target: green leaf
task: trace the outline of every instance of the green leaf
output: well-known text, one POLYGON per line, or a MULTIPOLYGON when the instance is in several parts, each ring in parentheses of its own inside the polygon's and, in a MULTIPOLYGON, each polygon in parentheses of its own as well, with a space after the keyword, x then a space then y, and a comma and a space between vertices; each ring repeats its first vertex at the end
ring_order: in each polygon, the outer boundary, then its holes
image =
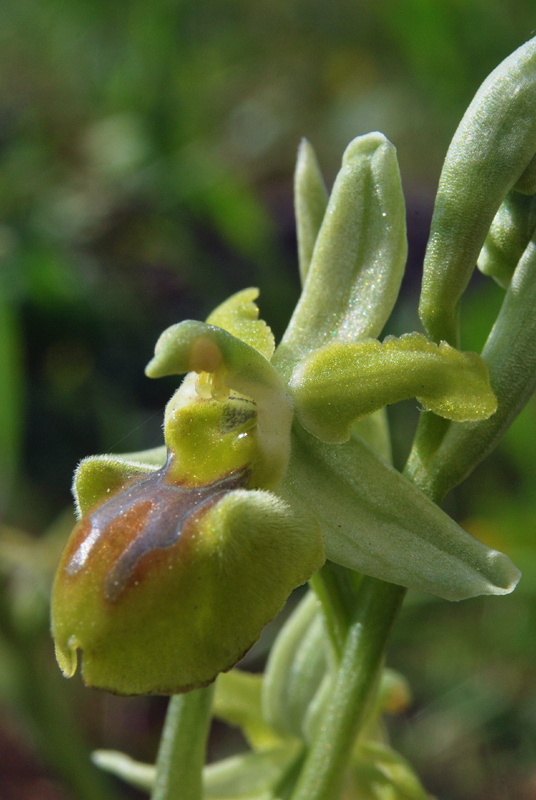
POLYGON ((287 376, 297 362, 313 350, 335 341, 354 341, 367 337, 376 337, 381 331, 396 301, 406 261, 405 207, 395 149, 381 133, 372 133, 351 141, 344 155, 341 169, 336 180, 316 243, 311 264, 300 300, 282 341, 274 357, 274 363, 287 376))
POLYGON ((317 237, 324 217, 328 201, 328 196, 324 181, 312 146, 306 139, 302 139, 299 147, 294 180, 294 199, 296 222, 299 268, 302 285, 304 284, 309 270, 317 237))
POLYGON ((387 465, 361 440, 356 437, 342 445, 328 445, 296 428, 292 446, 292 457, 285 478, 278 491, 293 507, 307 509, 315 515, 322 527, 327 559, 388 582, 431 593, 453 601, 482 594, 504 594, 513 591, 519 578, 519 572, 508 557, 486 547, 464 531, 436 505, 402 475, 387 465))
POLYGON ((373 338, 354 344, 336 343, 317 350, 297 365, 290 382, 295 403, 296 416, 308 431, 326 442, 343 442, 350 438, 352 423, 389 404, 415 396, 423 407, 451 420, 485 419, 496 411, 496 400, 490 388, 487 366, 476 353, 463 353, 444 343, 438 346, 430 342, 422 334, 412 333, 399 338, 389 337, 382 344, 373 338))
POLYGON ((241 291, 230 297, 214 310, 206 320, 207 324, 221 328, 257 350, 268 360, 272 357, 275 347, 275 341, 270 328, 264 321, 259 319, 259 310, 254 301, 259 297, 259 290, 255 288, 250 288, 241 291))
POLYGON ((507 193, 513 188, 533 194, 536 187, 519 181, 531 164, 527 177, 533 177, 532 160, 536 151, 536 39, 531 39, 502 62, 485 80, 467 110, 455 134, 448 151, 441 175, 425 260, 420 307, 420 316, 430 336, 436 341, 446 340, 455 347, 459 343, 459 302, 470 278, 492 221, 507 193))

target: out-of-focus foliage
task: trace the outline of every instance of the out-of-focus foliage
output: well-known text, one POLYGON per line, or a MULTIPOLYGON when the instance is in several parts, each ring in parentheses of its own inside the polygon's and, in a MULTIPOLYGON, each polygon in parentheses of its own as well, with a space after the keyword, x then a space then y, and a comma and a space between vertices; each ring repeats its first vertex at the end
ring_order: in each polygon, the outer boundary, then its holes
MULTIPOLYGON (((478 85, 497 63, 533 34, 536 19, 532 0, 443 0, 378 0, 373 3, 318 0, 160 0, 111 3, 100 0, 6 0, 0 7, 0 598, 4 623, 0 628, 0 739, 6 740, 9 719, 29 732, 14 734, 17 752, 37 746, 52 767, 63 740, 34 689, 42 675, 46 691, 85 704, 78 725, 101 746, 121 748, 150 761, 156 734, 147 705, 94 699, 62 684, 51 655, 46 609, 50 570, 69 523, 36 541, 70 502, 69 485, 77 460, 90 453, 137 450, 161 443, 161 412, 175 382, 145 380, 143 370, 160 330, 185 317, 201 318, 231 292, 252 284, 260 287, 263 316, 281 333, 298 288, 291 194, 295 152, 303 134, 313 142, 329 184, 344 146, 356 135, 379 129, 397 146, 408 207, 410 248, 406 298, 391 324, 392 333, 413 328, 422 253, 435 185, 450 137, 478 85), (125 720, 102 736, 111 708, 125 720), (137 744, 126 742, 131 730, 138 730, 137 744)), ((536 686, 534 662, 535 476, 536 407, 530 403, 499 449, 449 501, 451 510, 474 534, 513 556, 526 575, 513 598, 449 605, 410 602, 398 628, 390 660, 414 685, 418 705, 410 727, 394 733, 432 791, 453 798, 530 798, 535 786, 536 686)), ((500 289, 481 278, 464 307, 463 349, 480 348, 500 301, 500 289)), ((23 784, 0 758, 0 795, 60 797, 56 784, 23 784)), ((415 415, 414 402, 392 413, 400 464, 415 415)), ((84 777, 86 789, 64 770, 71 793, 91 797, 94 777, 84 777)))

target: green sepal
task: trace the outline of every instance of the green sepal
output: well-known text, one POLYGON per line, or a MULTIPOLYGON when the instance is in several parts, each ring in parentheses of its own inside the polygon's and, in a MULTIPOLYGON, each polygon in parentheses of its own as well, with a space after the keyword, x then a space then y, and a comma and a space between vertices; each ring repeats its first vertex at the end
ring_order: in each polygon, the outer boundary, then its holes
POLYGON ((90 456, 81 461, 75 472, 72 489, 75 500, 76 515, 79 519, 89 512, 94 506, 109 499, 123 489, 130 483, 154 472, 156 467, 146 466, 137 460, 109 455, 90 456))
POLYGON ((299 269, 302 285, 304 284, 309 270, 317 237, 322 223, 328 202, 328 195, 313 147, 306 139, 302 139, 298 151, 297 161, 294 176, 294 201, 297 237, 299 269))
POLYGON ((441 175, 424 265, 423 281, 419 312, 426 329, 434 341, 446 340, 455 347, 459 344, 459 301, 467 286, 492 221, 500 205, 512 188, 533 193, 536 189, 520 180, 531 163, 536 151, 536 39, 531 39, 508 57, 485 80, 467 110, 451 142, 441 175))
POLYGON ((275 341, 271 330, 267 324, 259 318, 259 310, 254 301, 259 297, 259 290, 255 288, 249 288, 235 294, 226 300, 213 311, 206 320, 207 324, 221 328, 252 347, 269 360, 272 356, 275 348, 275 341))
POLYGON ((353 424, 352 428, 352 432, 359 436, 367 442, 387 463, 392 464, 392 450, 389 425, 386 409, 383 408, 364 417, 353 424))
POLYGON ((327 559, 385 581, 430 593, 451 600, 459 600, 482 594, 506 594, 514 589, 521 575, 508 557, 484 546, 461 528, 407 479, 388 465, 367 445, 356 436, 340 446, 326 445, 296 426, 289 469, 278 491, 294 508, 308 509, 318 520, 322 527, 327 559))
MULTIPOLYGON (((203 768, 203 800, 276 800, 278 785, 300 756, 302 747, 296 740, 262 752, 252 753, 250 752, 227 758, 203 768)), ((156 780, 156 769, 154 765, 142 763, 121 752, 110 750, 97 750, 92 755, 92 760, 97 766, 121 779, 130 785, 143 791, 151 792, 154 788, 156 780)))
POLYGON ((368 740, 359 743, 352 760, 351 785, 357 796, 373 800, 426 800, 430 800, 420 781, 407 761, 400 755, 386 744, 368 740))
POLYGON ((426 441, 417 440, 408 460, 407 471, 430 496, 441 498, 468 476, 471 472, 495 447, 536 390, 536 262, 536 239, 532 238, 518 264, 497 318, 482 352, 482 356, 489 369, 491 386, 497 398, 498 406, 496 413, 488 419, 480 422, 451 424, 437 448, 429 453, 426 448, 426 441))
POLYGON ((264 675, 262 699, 263 715, 272 728, 282 735, 289 735, 303 738, 305 720, 309 707, 323 680, 328 664, 328 649, 326 645, 326 633, 317 597, 313 592, 308 592, 287 621, 271 650, 264 675))
POLYGON ((97 509, 103 520, 93 514, 83 518, 71 536, 57 571, 52 603, 52 627, 58 662, 68 677, 76 672, 78 647, 83 653, 83 676, 87 684, 122 694, 175 694, 208 685, 221 671, 231 668, 256 641, 263 627, 279 612, 292 590, 309 579, 324 562, 322 534, 309 514, 297 514, 271 492, 238 490, 225 493, 219 501, 203 506, 173 535, 177 509, 166 516, 166 503, 175 502, 172 488, 155 472, 153 485, 147 478, 125 490, 125 507, 116 496, 110 513, 104 504, 97 509), (140 538, 151 523, 151 491, 166 529, 164 546, 153 545, 154 530, 147 539, 140 538), (139 554, 127 572, 120 559, 128 549, 139 554))
POLYGON ((507 289, 515 269, 525 249, 536 229, 536 195, 528 196, 512 190, 507 196, 498 211, 493 221, 478 259, 477 266, 482 273, 491 277, 503 288, 507 289))
POLYGON ((277 733, 264 719, 262 709, 263 676, 259 674, 253 674, 235 668, 225 673, 220 673, 217 679, 213 708, 214 716, 230 725, 239 726, 250 746, 256 750, 265 750, 270 749, 282 743, 286 738, 277 733))
POLYGON ((284 783, 287 775, 301 758, 302 750, 300 743, 293 741, 273 749, 260 752, 251 752, 231 757, 207 766, 203 771, 203 800, 278 800, 281 796, 279 790, 280 784, 284 783))
POLYGON ((316 242, 311 264, 300 300, 281 343, 274 357, 274 364, 287 376, 296 363, 314 350, 334 341, 354 341, 366 337, 376 337, 381 331, 396 301, 404 269, 407 249, 405 226, 405 208, 395 148, 381 133, 372 133, 356 138, 346 149, 340 171, 335 182, 316 242))
POLYGON ((122 780, 129 785, 142 791, 151 792, 155 784, 156 778, 156 768, 154 764, 149 764, 136 761, 128 755, 122 752, 113 750, 96 750, 91 755, 91 759, 96 766, 122 780))
POLYGON ((496 400, 490 387, 487 366, 476 353, 461 352, 442 342, 439 346, 430 342, 422 334, 412 333, 399 338, 389 337, 382 343, 372 338, 353 344, 336 343, 317 350, 297 365, 290 381, 297 418, 308 431, 326 442, 344 442, 350 438, 352 423, 389 404, 413 397, 426 409, 446 418, 459 421, 485 419, 496 411, 496 400))

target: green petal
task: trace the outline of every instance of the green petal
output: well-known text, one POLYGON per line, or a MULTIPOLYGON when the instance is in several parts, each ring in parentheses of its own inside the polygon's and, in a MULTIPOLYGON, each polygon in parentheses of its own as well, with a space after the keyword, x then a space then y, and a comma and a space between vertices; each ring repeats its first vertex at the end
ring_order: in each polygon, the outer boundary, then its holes
POLYGON ((154 472, 154 468, 147 466, 135 459, 130 459, 108 455, 101 455, 86 458, 82 460, 75 472, 72 489, 75 499, 77 515, 79 518, 86 514, 96 505, 111 497, 130 483, 139 478, 154 472))
POLYGON ((302 285, 304 284, 309 270, 317 237, 324 217, 328 201, 328 196, 324 181, 312 146, 306 139, 302 139, 299 147, 294 180, 294 197, 298 250, 299 268, 302 285))
POLYGON ((399 338, 389 337, 382 343, 372 339, 353 344, 333 344, 316 351, 298 365, 293 373, 290 385, 294 398, 296 416, 305 428, 323 441, 342 442, 349 439, 353 422, 389 404, 415 396, 424 408, 451 420, 468 420, 485 419, 496 411, 496 400, 490 388, 487 366, 476 353, 463 353, 442 342, 439 346, 429 342, 422 334, 412 333, 399 338))
POLYGON ((502 288, 507 289, 513 273, 525 249, 536 229, 536 195, 527 196, 512 190, 502 204, 494 219, 477 262, 477 266, 483 274, 493 277, 502 288))
MULTIPOLYGON (((258 462, 259 486, 268 487, 276 485, 284 471, 288 460, 290 441, 290 428, 292 417, 292 402, 280 377, 269 361, 255 349, 222 329, 194 321, 186 321, 170 327, 160 336, 155 348, 155 356, 145 370, 149 378, 191 372, 212 374, 217 381, 219 389, 233 390, 254 401, 256 414, 256 431, 258 446, 258 462)), ((165 428, 168 437, 168 422, 176 412, 186 404, 193 410, 197 397, 186 380, 167 406, 165 428)))
POLYGON ((406 260, 405 208, 395 148, 380 132, 354 139, 345 152, 341 169, 337 177, 317 240, 303 292, 286 333, 274 357, 274 362, 286 376, 295 363, 313 350, 335 341, 353 341, 366 337, 376 337, 381 331, 397 298, 406 260))
POLYGON ((459 600, 481 594, 504 594, 513 591, 520 574, 508 557, 486 547, 466 533, 435 504, 399 473, 385 464, 365 443, 355 437, 341 446, 326 445, 301 430, 293 435, 292 456, 286 476, 278 491, 295 509, 304 508, 314 514, 322 526, 327 559, 389 582, 441 596, 446 599, 459 600))
POLYGON ((447 153, 440 180, 425 260, 420 307, 421 318, 431 337, 436 341, 445 340, 457 347, 459 336, 459 302, 470 278, 492 221, 501 203, 512 188, 533 194, 536 188, 519 182, 534 157, 536 146, 536 39, 532 39, 513 53, 488 76, 473 99, 456 132, 447 153))
POLYGON ((258 318, 259 310, 254 301, 259 297, 259 290, 255 288, 249 288, 236 293, 225 301, 212 312, 206 320, 207 324, 221 328, 257 350, 268 360, 272 357, 275 347, 275 341, 271 330, 266 323, 258 318))

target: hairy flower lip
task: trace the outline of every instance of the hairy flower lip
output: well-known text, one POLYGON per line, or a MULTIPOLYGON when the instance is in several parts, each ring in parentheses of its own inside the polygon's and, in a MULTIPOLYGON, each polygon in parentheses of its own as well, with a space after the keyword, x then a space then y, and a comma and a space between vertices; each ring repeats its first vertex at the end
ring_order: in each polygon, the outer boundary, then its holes
POLYGON ((246 486, 248 477, 247 470, 237 471, 204 486, 190 486, 167 480, 169 468, 172 462, 171 454, 164 467, 147 476, 134 482, 127 488, 98 506, 85 516, 80 529, 90 526, 86 538, 81 541, 74 553, 67 561, 64 572, 72 578, 83 568, 93 549, 98 546, 99 541, 118 518, 133 518, 130 527, 135 527, 144 519, 143 527, 118 558, 104 584, 104 593, 107 601, 115 601, 130 584, 132 573, 139 572, 137 563, 155 549, 163 549, 173 546, 186 532, 191 521, 206 511, 228 491, 246 486))

